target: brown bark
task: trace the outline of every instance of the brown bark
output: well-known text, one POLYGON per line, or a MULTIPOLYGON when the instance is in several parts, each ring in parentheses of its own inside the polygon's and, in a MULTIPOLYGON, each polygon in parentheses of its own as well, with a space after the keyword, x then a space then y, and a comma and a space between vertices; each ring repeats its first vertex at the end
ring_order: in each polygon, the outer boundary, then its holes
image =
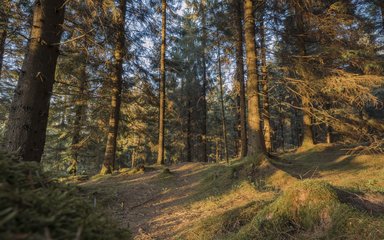
POLYGON ((247 153, 247 140, 246 117, 246 112, 245 91, 244 74, 243 45, 243 41, 242 8, 242 1, 235 0, 235 19, 237 31, 236 32, 236 41, 235 45, 236 51, 236 81, 237 107, 237 116, 239 124, 238 129, 239 130, 240 142, 238 153, 238 156, 241 158, 245 157, 247 153))
POLYGON ((120 114, 121 99, 122 85, 123 63, 125 52, 125 28, 126 0, 120 0, 118 8, 119 13, 113 23, 115 30, 115 34, 114 39, 115 43, 113 55, 113 66, 111 75, 112 91, 109 122, 107 140, 106 148, 105 152, 103 165, 100 174, 111 174, 114 168, 116 157, 117 139, 120 114))
POLYGON ((161 40, 162 38, 161 49, 160 70, 161 80, 160 78, 159 100, 160 101, 159 108, 159 131, 158 150, 158 154, 157 163, 161 165, 165 164, 164 163, 164 133, 165 103, 165 86, 166 76, 165 63, 166 41, 166 11, 167 5, 166 0, 162 0, 162 35, 161 40))
POLYGON ((266 45, 264 20, 264 16, 262 16, 261 21, 260 33, 261 41, 261 73, 263 104, 262 111, 263 109, 263 115, 264 139, 264 145, 266 152, 270 152, 272 148, 271 139, 270 115, 269 110, 269 100, 267 71, 266 52, 266 45))
MULTIPOLYGON (((221 111, 222 115, 222 129, 223 133, 224 151, 224 156, 227 163, 229 163, 228 151, 228 147, 227 128, 226 117, 225 113, 224 98, 223 82, 222 75, 221 55, 221 49, 220 42, 219 40, 218 47, 218 73, 220 92, 221 111)), ((217 35, 217 39, 219 39, 218 33, 217 35)))
POLYGON ((253 11, 254 7, 253 0, 244 0, 244 15, 245 25, 244 23, 245 35, 246 51, 247 59, 248 81, 247 87, 248 101, 248 117, 247 121, 248 129, 248 155, 253 156, 259 153, 263 153, 262 142, 262 133, 260 130, 260 123, 259 100, 258 78, 257 75, 257 59, 255 39, 255 24, 253 11))
POLYGON ((52 0, 48 1, 36 1, 34 5, 33 14, 33 21, 30 38, 28 46, 28 51, 24 60, 21 72, 12 103, 7 127, 6 140, 6 144, 9 151, 18 151, 21 157, 25 161, 40 161, 44 149, 49 108, 51 95, 54 82, 56 65, 59 54, 59 49, 65 10, 64 0, 52 0))
MULTIPOLYGON (((299 50, 299 54, 298 63, 302 69, 305 69, 304 64, 306 54, 307 56, 306 43, 306 33, 304 19, 304 12, 301 7, 297 3, 293 3, 295 12, 295 20, 297 28, 297 37, 296 35, 297 42, 297 46, 299 50)), ((302 88, 301 97, 303 112, 303 126, 302 147, 310 147, 314 145, 314 141, 312 129, 312 122, 311 113, 310 100, 306 94, 302 88)), ((303 81, 310 81, 306 77, 305 72, 301 73, 303 81)))
POLYGON ((2 68, 4 56, 5 44, 6 39, 7 35, 8 20, 9 8, 9 2, 8 0, 4 0, 2 5, 0 7, 0 80, 2 76, 2 68))
POLYGON ((202 141, 202 160, 205 162, 209 161, 208 160, 207 145, 207 102, 206 98, 207 86, 207 80, 206 59, 206 43, 207 39, 206 26, 206 0, 201 0, 202 24, 202 46, 203 50, 202 59, 203 78, 202 89, 202 118, 203 122, 202 127, 202 137, 201 135, 202 141))

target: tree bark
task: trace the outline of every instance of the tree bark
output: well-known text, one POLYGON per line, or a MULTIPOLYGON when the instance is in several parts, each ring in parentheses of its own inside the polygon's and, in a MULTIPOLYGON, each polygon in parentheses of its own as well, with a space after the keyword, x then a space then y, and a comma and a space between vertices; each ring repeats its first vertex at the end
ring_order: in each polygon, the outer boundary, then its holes
POLYGON ((165 164, 164 163, 164 133, 165 127, 164 129, 165 107, 165 88, 166 74, 165 63, 166 41, 166 11, 167 5, 166 0, 162 0, 162 35, 161 40, 162 38, 161 49, 160 70, 161 80, 160 78, 159 100, 160 101, 159 108, 159 131, 158 150, 158 154, 157 163, 161 165, 165 164))
POLYGON ((221 111, 222 115, 222 129, 223 133, 224 151, 224 156, 227 163, 229 163, 228 151, 228 147, 227 128, 226 117, 225 113, 224 98, 223 82, 222 75, 221 55, 221 46, 219 38, 219 36, 217 33, 218 45, 218 73, 220 92, 221 111))
POLYGON ((78 156, 79 156, 78 152, 80 148, 79 145, 81 141, 81 134, 82 124, 83 124, 86 105, 86 95, 87 77, 86 68, 87 64, 85 59, 86 57, 86 52, 81 53, 84 55, 84 60, 81 67, 79 75, 79 89, 77 98, 75 101, 75 116, 73 126, 73 133, 71 147, 71 155, 72 159, 71 170, 74 175, 78 174, 77 173, 78 163, 78 156))
POLYGON ((2 68, 4 56, 5 44, 6 39, 7 35, 8 22, 9 8, 9 2, 8 0, 4 0, 2 5, 0 7, 0 81, 2 77, 2 68))
POLYGON ((187 110, 188 108, 187 119, 187 160, 188 162, 192 162, 192 146, 191 142, 192 132, 191 133, 192 125, 191 127, 192 121, 192 116, 191 111, 192 113, 191 105, 191 101, 192 100, 188 99, 187 110))
POLYGON ((6 143, 8 151, 18 151, 18 153, 24 161, 40 161, 44 150, 48 117, 50 102, 54 81, 56 65, 59 54, 59 49, 65 8, 64 0, 52 0, 48 1, 36 1, 34 5, 33 14, 33 21, 30 38, 28 46, 28 51, 24 60, 21 72, 12 103, 8 121, 6 137, 6 143))
POLYGON ((202 160, 205 162, 209 161, 208 160, 207 145, 207 101, 206 97, 207 89, 207 80, 206 59, 206 43, 207 39, 206 26, 206 0, 201 0, 202 23, 202 46, 203 50, 202 57, 203 81, 202 85, 202 118, 203 122, 202 127, 202 134, 201 138, 202 142, 202 160))
POLYGON ((110 115, 109 119, 107 141, 103 165, 100 174, 109 174, 113 171, 115 166, 117 142, 118 128, 120 116, 122 85, 123 63, 124 58, 125 54, 125 24, 126 4, 126 0, 120 0, 118 8, 119 12, 116 18, 113 23, 115 30, 115 34, 114 39, 115 43, 113 55, 113 61, 114 59, 113 67, 111 75, 112 91, 110 110, 110 115))
MULTIPOLYGON (((269 100, 267 71, 266 52, 266 44, 264 18, 262 15, 261 20, 260 34, 261 40, 261 75, 262 85, 263 107, 263 115, 264 139, 264 143, 265 151, 270 152, 272 148, 271 139, 270 115, 269 110, 269 100)), ((265 4, 264 0, 262 4, 265 4)), ((264 10, 262 14, 264 14, 264 10)))
POLYGON ((244 0, 244 11, 245 25, 244 23, 245 33, 246 52, 247 58, 248 82, 247 86, 248 102, 248 117, 247 121, 248 129, 248 155, 253 156, 259 153, 263 153, 262 142, 262 134, 260 130, 260 123, 259 100, 259 94, 257 74, 257 59, 255 39, 255 24, 253 11, 254 7, 253 0, 244 0))
POLYGON ((242 12, 242 1, 235 0, 235 20, 237 29, 236 34, 236 41, 235 45, 236 51, 236 77, 237 111, 237 115, 239 126, 238 125, 240 140, 238 155, 241 158, 245 157, 247 153, 247 137, 246 114, 246 105, 244 75, 243 37, 242 12))
MULTIPOLYGON (((312 129, 312 120, 311 115, 310 99, 306 95, 303 89, 301 95, 301 97, 303 112, 303 133, 302 142, 301 146, 305 148, 310 147, 314 145, 314 139, 312 129)), ((304 66, 305 57, 307 54, 306 43, 306 32, 304 22, 304 13, 301 7, 297 5, 300 3, 293 3, 295 12, 295 20, 298 32, 296 37, 297 41, 297 46, 299 50, 299 65, 304 66)), ((304 81, 310 81, 306 78, 305 74, 301 74, 304 81)), ((305 69, 304 67, 301 68, 305 69)))

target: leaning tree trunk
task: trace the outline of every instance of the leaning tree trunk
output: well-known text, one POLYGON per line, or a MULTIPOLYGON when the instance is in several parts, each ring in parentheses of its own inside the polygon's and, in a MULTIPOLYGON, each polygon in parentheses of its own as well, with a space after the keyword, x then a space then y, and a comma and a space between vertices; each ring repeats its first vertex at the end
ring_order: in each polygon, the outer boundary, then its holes
MULTIPOLYGON (((264 141, 265 145, 264 145, 266 152, 270 152, 272 148, 271 135, 270 119, 269 106, 269 101, 268 84, 267 73, 266 50, 266 44, 264 18, 264 16, 262 16, 261 21, 260 33, 261 39, 261 73, 262 85, 263 107, 262 106, 263 113, 263 117, 264 137, 264 141)), ((264 15, 265 11, 263 11, 264 15)), ((262 3, 265 4, 265 2, 262 3)))
POLYGON ((221 49, 220 42, 218 34, 217 33, 217 38, 219 42, 218 45, 218 73, 220 92, 221 111, 222 117, 222 125, 224 148, 224 154, 226 162, 229 163, 228 148, 227 128, 226 117, 225 113, 224 98, 223 82, 222 75, 221 56, 221 49))
POLYGON ((206 0, 201 0, 202 24, 202 46, 203 50, 202 59, 203 81, 202 85, 202 118, 203 122, 202 127, 202 134, 201 138, 202 142, 202 161, 206 162, 208 161, 207 144, 207 101, 206 97, 207 91, 207 79, 206 58, 206 43, 207 39, 206 26, 206 0))
POLYGON ((0 80, 2 76, 2 68, 4 55, 6 36, 7 38, 7 30, 8 24, 9 10, 10 10, 9 6, 9 2, 8 0, 4 0, 2 5, 0 7, 0 80))
POLYGON ((161 77, 160 81, 159 98, 160 103, 159 106, 159 131, 158 150, 158 154, 157 163, 161 165, 165 164, 164 163, 164 133, 165 127, 164 129, 165 107, 165 88, 166 74, 165 63, 166 41, 166 11, 167 5, 166 0, 162 0, 162 37, 161 50, 160 69, 160 73, 161 77))
POLYGON ((110 174, 114 170, 116 157, 117 140, 121 101, 122 85, 123 63, 125 52, 125 24, 126 4, 126 0, 121 0, 118 7, 119 11, 118 16, 114 19, 115 34, 114 39, 115 43, 113 56, 114 60, 111 76, 112 90, 111 105, 109 121, 107 141, 103 165, 100 174, 110 174))
POLYGON ((33 14, 33 21, 30 38, 28 46, 28 51, 24 60, 12 103, 8 121, 6 137, 6 145, 8 150, 18 152, 24 161, 40 161, 43 153, 45 143, 50 99, 54 82, 56 65, 59 54, 59 49, 62 30, 62 25, 64 20, 65 0, 51 0, 49 1, 36 1, 34 5, 33 14))
POLYGON ((247 64, 248 74, 247 95, 248 93, 248 155, 253 156, 259 153, 263 152, 262 143, 262 133, 260 130, 260 118, 258 94, 259 94, 257 74, 257 59, 255 37, 255 25, 254 16, 253 12, 254 8, 253 0, 244 0, 245 39, 246 45, 247 64))
POLYGON ((243 48, 243 36, 242 13, 242 2, 238 0, 235 0, 235 19, 237 31, 236 32, 236 41, 235 45, 236 51, 236 83, 237 105, 237 115, 239 125, 238 128, 239 128, 240 144, 238 156, 241 158, 245 157, 247 153, 247 140, 246 117, 246 107, 245 94, 244 71, 243 48))

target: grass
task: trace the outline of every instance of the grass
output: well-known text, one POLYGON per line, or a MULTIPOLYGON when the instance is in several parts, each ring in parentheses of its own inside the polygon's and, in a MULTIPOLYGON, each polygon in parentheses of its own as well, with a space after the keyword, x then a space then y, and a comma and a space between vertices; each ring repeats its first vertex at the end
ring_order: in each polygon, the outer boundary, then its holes
POLYGON ((235 163, 231 166, 216 166, 209 169, 201 183, 194 199, 190 207, 206 209, 219 208, 225 209, 207 217, 202 221, 197 221, 180 235, 179 239, 329 239, 384 239, 384 197, 383 193, 384 175, 384 156, 380 155, 372 156, 351 156, 345 155, 338 149, 330 149, 324 146, 319 146, 306 151, 284 155, 285 160, 271 160, 264 157, 243 160, 235 163), (233 207, 224 207, 240 197, 249 196, 248 201, 244 200, 233 207), (372 193, 376 194, 376 203, 367 196, 372 193))

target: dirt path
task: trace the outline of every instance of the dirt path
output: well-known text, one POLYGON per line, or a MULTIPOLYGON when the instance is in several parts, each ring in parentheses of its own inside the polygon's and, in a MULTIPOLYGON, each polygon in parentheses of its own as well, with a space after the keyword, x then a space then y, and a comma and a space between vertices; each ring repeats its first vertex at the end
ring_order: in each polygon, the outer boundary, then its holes
POLYGON ((96 189, 101 197, 113 194, 112 198, 107 200, 107 204, 115 217, 122 227, 129 227, 133 234, 135 240, 158 239, 172 239, 192 221, 207 214, 199 209, 189 209, 188 204, 196 191, 196 187, 202 179, 202 174, 209 165, 198 163, 189 163, 170 167, 171 175, 162 177, 164 175, 160 170, 149 172, 143 174, 120 176, 113 176, 109 178, 89 182, 82 184, 85 188, 96 189))

